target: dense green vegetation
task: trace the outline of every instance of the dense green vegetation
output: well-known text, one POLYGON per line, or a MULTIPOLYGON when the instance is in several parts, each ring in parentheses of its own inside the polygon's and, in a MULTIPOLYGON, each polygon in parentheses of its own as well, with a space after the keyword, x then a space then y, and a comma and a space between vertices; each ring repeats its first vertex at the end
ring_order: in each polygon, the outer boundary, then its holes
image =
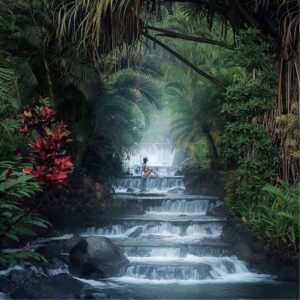
MULTIPOLYGON (((19 159, 19 153, 30 153, 30 145, 40 133, 35 129, 31 135, 21 134, 19 114, 36 106, 37 102, 55 110, 57 121, 65 121, 74 141, 66 147, 75 167, 75 172, 80 172, 103 184, 110 184, 114 177, 122 173, 122 158, 138 145, 151 122, 160 122, 153 114, 153 109, 164 108, 161 118, 167 117, 162 123, 171 126, 171 141, 190 156, 192 165, 230 171, 233 175, 226 188, 226 202, 231 212, 249 226, 257 236, 280 248, 286 248, 292 255, 298 254, 299 230, 299 104, 299 64, 297 60, 299 37, 297 3, 293 1, 254 1, 247 3, 236 1, 230 5, 225 1, 206 1, 187 3, 161 3, 157 1, 121 1, 11 0, 0 2, 0 142, 1 244, 6 245, 5 239, 16 240, 32 233, 31 225, 46 227, 47 223, 34 214, 20 198, 33 196, 45 187, 31 176, 22 174, 23 167, 36 163, 32 156, 19 159), (30 223, 29 230, 24 229, 30 223)), ((49 129, 43 128, 46 137, 49 129)), ((168 135, 161 129, 161 136, 168 135)))
MULTIPOLYGON (((122 172, 122 159, 125 152, 137 145, 149 123, 148 116, 151 106, 159 106, 160 94, 157 79, 162 73, 160 66, 149 56, 144 59, 139 53, 133 54, 129 57, 124 53, 102 55, 97 62, 71 44, 61 47, 59 38, 56 37, 57 23, 54 14, 58 12, 53 9, 54 2, 38 1, 1 1, 0 6, 1 39, 0 74, 0 158, 3 163, 1 167, 1 227, 1 246, 7 246, 7 239, 18 240, 23 237, 23 243, 28 235, 32 235, 31 225, 41 226, 46 223, 33 214, 32 208, 27 206, 21 198, 30 197, 45 188, 44 184, 42 166, 27 172, 38 178, 42 186, 40 187, 33 177, 22 173, 22 169, 32 164, 32 159, 39 157, 26 157, 31 144, 38 135, 47 137, 47 145, 51 145, 48 136, 49 126, 45 124, 40 129, 34 128, 32 134, 23 134, 17 129, 28 125, 21 124, 19 116, 23 109, 28 112, 22 115, 28 124, 36 124, 36 120, 31 119, 37 100, 42 101, 44 106, 55 108, 57 120, 64 120, 72 134, 72 142, 67 149, 75 166, 75 171, 80 171, 102 183, 110 183, 111 179, 122 172), (11 177, 5 174, 11 169, 11 177)), ((57 179, 67 175, 59 173, 57 179)), ((41 165, 41 160, 33 162, 41 165)), ((3 255, 9 260, 12 256, 3 255)))
MULTIPOLYGON (((174 50, 204 71, 223 83, 224 89, 173 59, 164 50, 159 54, 167 58, 163 103, 170 114, 173 139, 176 145, 188 153, 191 159, 191 164, 203 167, 208 166, 225 170, 234 170, 232 177, 226 187, 226 202, 232 214, 237 216, 252 229, 254 233, 274 246, 288 248, 292 255, 298 253, 299 203, 299 188, 296 181, 290 186, 282 179, 278 162, 280 161, 280 149, 270 127, 266 126, 266 118, 273 113, 277 94, 275 88, 279 69, 270 44, 261 37, 260 32, 255 29, 250 29, 238 33, 234 50, 215 46, 190 42, 164 37, 160 39, 174 50), (282 200, 281 204, 275 203, 282 200)), ((154 26, 183 35, 196 36, 206 35, 215 40, 220 39, 220 26, 218 22, 210 29, 204 24, 191 22, 185 6, 179 6, 173 15, 165 16, 162 22, 156 22, 154 26)), ((231 44, 233 39, 232 32, 227 32, 227 41, 231 44)), ((294 134, 294 142, 290 141, 290 145, 295 145, 296 138, 294 134)), ((295 134, 295 125, 291 125, 294 129, 295 134)))
POLYGON ((225 102, 222 107, 222 111, 227 121, 225 125, 223 139, 224 161, 227 166, 237 165, 233 178, 226 188, 226 201, 231 211, 242 218, 243 222, 249 225, 258 236, 277 246, 281 244, 285 245, 297 254, 297 249, 299 226, 299 186, 296 184, 290 187, 284 182, 279 182, 279 178, 276 172, 279 151, 270 133, 262 124, 264 115, 271 111, 274 103, 275 92, 273 87, 276 79, 276 69, 274 65, 274 58, 270 54, 270 46, 259 39, 258 32, 248 31, 240 35, 235 55, 237 64, 245 69, 246 76, 233 82, 227 89, 225 97, 225 102))

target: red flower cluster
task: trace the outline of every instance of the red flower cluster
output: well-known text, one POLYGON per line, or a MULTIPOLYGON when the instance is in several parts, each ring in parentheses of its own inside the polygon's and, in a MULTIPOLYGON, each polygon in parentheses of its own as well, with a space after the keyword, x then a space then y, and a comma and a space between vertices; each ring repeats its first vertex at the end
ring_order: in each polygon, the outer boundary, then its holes
POLYGON ((66 143, 71 141, 70 136, 70 132, 66 129, 66 125, 62 122, 55 122, 54 117, 56 113, 54 110, 48 107, 38 107, 24 110, 22 114, 18 115, 21 121, 20 132, 25 134, 30 132, 29 129, 34 129, 41 134, 30 144, 31 152, 34 162, 34 168, 24 168, 23 173, 30 175, 35 176, 42 185, 53 185, 64 186, 67 182, 68 175, 73 169, 73 165, 70 157, 64 155, 64 146, 66 143))
POLYGON ((39 131, 43 126, 47 126, 53 122, 55 121, 54 117, 56 113, 53 109, 49 107, 37 106, 33 108, 26 108, 22 113, 18 115, 18 117, 21 122, 21 126, 19 127, 19 131, 24 134, 28 134, 31 129, 35 129, 39 131))

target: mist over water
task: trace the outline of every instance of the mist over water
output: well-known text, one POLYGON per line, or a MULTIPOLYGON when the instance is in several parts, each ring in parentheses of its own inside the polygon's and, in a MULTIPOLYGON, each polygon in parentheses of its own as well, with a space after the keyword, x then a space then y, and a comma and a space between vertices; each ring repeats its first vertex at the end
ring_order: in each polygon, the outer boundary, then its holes
POLYGON ((128 164, 130 167, 137 166, 141 165, 142 162, 144 157, 147 157, 149 166, 155 166, 153 167, 161 166, 170 167, 172 166, 176 151, 174 150, 172 145, 167 143, 157 143, 153 144, 149 143, 142 143, 137 151, 134 152, 130 158, 128 164))

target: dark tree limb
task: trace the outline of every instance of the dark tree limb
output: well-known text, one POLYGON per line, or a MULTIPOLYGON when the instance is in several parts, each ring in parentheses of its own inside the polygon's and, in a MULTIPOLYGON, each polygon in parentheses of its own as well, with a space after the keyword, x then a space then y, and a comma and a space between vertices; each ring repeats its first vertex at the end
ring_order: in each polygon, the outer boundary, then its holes
POLYGON ((188 66, 196 72, 206 79, 210 81, 219 87, 224 90, 225 89, 225 85, 221 81, 205 72, 192 63, 169 47, 154 37, 145 32, 142 32, 143 35, 166 50, 182 62, 188 66))
POLYGON ((44 59, 44 64, 47 78, 48 84, 48 86, 49 96, 52 101, 54 98, 53 88, 53 84, 50 73, 50 69, 48 63, 46 59, 44 59))
POLYGON ((234 47, 222 41, 218 41, 202 37, 192 36, 174 32, 166 29, 154 27, 155 26, 149 26, 149 25, 145 28, 147 29, 155 31, 164 33, 164 36, 172 38, 176 38, 185 40, 203 43, 220 46, 232 50, 234 47))
POLYGON ((209 127, 206 123, 203 123, 202 126, 202 131, 207 140, 209 148, 210 148, 211 153, 213 160, 214 167, 218 167, 219 165, 219 157, 216 145, 215 144, 214 140, 210 132, 209 127))

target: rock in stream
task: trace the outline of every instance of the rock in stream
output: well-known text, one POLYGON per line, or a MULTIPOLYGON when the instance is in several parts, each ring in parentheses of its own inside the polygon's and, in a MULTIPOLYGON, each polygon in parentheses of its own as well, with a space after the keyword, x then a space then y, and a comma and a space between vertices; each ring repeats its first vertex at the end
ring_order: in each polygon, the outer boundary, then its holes
POLYGON ((70 254, 69 272, 74 275, 80 277, 90 279, 98 279, 110 277, 120 275, 125 269, 129 262, 126 257, 121 250, 121 249, 116 246, 107 238, 100 236, 91 236, 89 237, 83 238, 71 249, 70 254))

